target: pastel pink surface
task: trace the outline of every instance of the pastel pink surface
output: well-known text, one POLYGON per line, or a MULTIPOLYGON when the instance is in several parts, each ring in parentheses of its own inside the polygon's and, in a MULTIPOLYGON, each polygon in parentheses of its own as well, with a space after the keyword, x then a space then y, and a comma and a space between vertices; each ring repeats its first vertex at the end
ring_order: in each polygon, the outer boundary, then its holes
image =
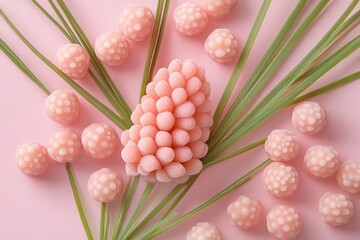
MULTIPOLYGON (((0 239, 55 240, 81 240, 86 238, 75 205, 64 167, 59 164, 50 163, 46 172, 40 177, 32 178, 21 173, 16 167, 14 153, 17 146, 24 142, 31 140, 46 145, 51 134, 60 126, 49 120, 43 109, 46 96, 17 69, 4 55, 0 53, 0 75, 3 83, 0 89, 0 130, 0 142, 2 157, 2 164, 0 170, 0 188, 4 193, 0 199, 0 239)), ((216 225, 221 231, 223 239, 269 240, 274 238, 267 232, 264 219, 250 231, 242 231, 230 223, 225 209, 233 199, 242 194, 250 195, 262 200, 265 213, 279 203, 294 206, 300 213, 304 225, 298 239, 352 240, 360 234, 359 224, 360 220, 359 194, 350 196, 355 204, 353 219, 347 225, 337 228, 329 226, 313 214, 318 212, 318 201, 323 194, 328 191, 345 193, 337 185, 335 176, 325 181, 320 181, 310 177, 302 170, 302 160, 306 149, 317 144, 329 145, 337 149, 343 160, 360 159, 360 152, 357 144, 360 140, 360 112, 355 110, 360 108, 360 81, 314 99, 323 106, 326 111, 328 123, 320 133, 314 136, 308 136, 297 132, 290 122, 292 109, 283 111, 250 136, 238 144, 242 146, 267 135, 275 128, 288 128, 297 135, 303 146, 298 157, 291 162, 298 169, 301 181, 298 191, 288 198, 280 200, 265 192, 262 186, 261 174, 256 175, 251 181, 199 214, 157 239, 164 240, 184 240, 190 228, 198 222, 207 221, 216 225)), ((215 28, 226 27, 230 29, 238 40, 240 45, 244 44, 262 1, 258 0, 247 0, 239 1, 235 9, 227 18, 219 20, 210 19, 207 29, 201 34, 191 38, 183 37, 172 26, 171 15, 176 7, 185 1, 176 0, 171 3, 167 26, 156 69, 166 66, 174 58, 184 59, 191 58, 205 67, 207 80, 211 82, 212 92, 210 97, 215 105, 218 101, 236 61, 225 65, 213 62, 202 48, 208 34, 215 28)), ((176 211, 186 212, 209 198, 267 157, 261 148, 206 170, 176 211)), ((48 57, 55 63, 57 48, 68 42, 29 1, 14 1, 0 0, 0 6, 29 39, 48 57)), ((106 1, 93 0, 87 1, 66 1, 93 43, 98 35, 106 31, 116 31, 118 27, 119 12, 135 2, 128 0, 110 0, 106 1)), ((114 169, 120 173, 126 183, 124 164, 119 160, 120 148, 111 157, 100 161, 89 161, 89 157, 83 153, 73 165, 90 222, 94 230, 94 236, 98 236, 99 204, 89 197, 86 187, 89 176, 95 171, 103 167, 114 169)), ((129 102, 132 108, 138 103, 138 95, 149 38, 142 43, 130 43, 133 47, 131 53, 120 69, 109 68, 110 72, 124 96, 129 102)), ((289 14, 297 2, 296 0, 281 0, 272 2, 264 24, 240 80, 239 87, 250 74, 289 14)), ((281 79, 317 42, 351 1, 331 1, 325 12, 314 25, 275 76, 275 81, 281 79)), ((1 19, 0 24, 0 35, 24 60, 35 73, 49 86, 50 90, 63 89, 70 89, 60 78, 34 57, 14 35, 1 19)), ((68 126, 80 134, 85 127, 95 122, 111 123, 80 97, 82 108, 79 118, 68 126)), ((325 76, 316 86, 335 80, 358 70, 360 55, 356 53, 325 76)), ((105 101, 89 77, 77 82, 105 101)), ((156 9, 156 1, 138 0, 138 4, 146 4, 154 13, 156 9)), ((40 1, 50 11, 46 0, 40 1)), ((315 1, 308 1, 314 7, 315 1)), ((119 204, 113 204, 114 211, 119 204)))

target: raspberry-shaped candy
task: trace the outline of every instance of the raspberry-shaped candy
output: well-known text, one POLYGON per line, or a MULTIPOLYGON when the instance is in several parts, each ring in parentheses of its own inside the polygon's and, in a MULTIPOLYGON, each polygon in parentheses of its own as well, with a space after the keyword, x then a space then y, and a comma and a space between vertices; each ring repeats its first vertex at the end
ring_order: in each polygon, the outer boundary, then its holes
POLYGON ((263 212, 263 208, 261 204, 256 198, 252 198, 247 196, 239 196, 236 200, 229 204, 228 209, 227 207, 227 212, 230 219, 233 224, 238 226, 243 229, 249 229, 255 226, 261 220, 263 212))
POLYGON ((88 181, 88 185, 87 187, 89 192, 94 199, 95 200, 101 202, 106 203, 110 202, 119 197, 122 191, 123 187, 122 180, 120 176, 116 171, 106 168, 102 168, 91 175, 88 181))
POLYGON ((360 192, 360 162, 354 161, 346 161, 341 165, 337 175, 337 181, 340 187, 350 193, 356 193, 360 192))
POLYGON ((289 196, 295 192, 298 188, 299 180, 298 173, 294 167, 286 165, 282 163, 278 162, 273 162, 264 169, 263 175, 263 179, 265 188, 268 192, 274 196, 282 198, 289 196))
POLYGON ((338 226, 346 224, 350 221, 354 213, 353 204, 352 202, 346 195, 339 193, 326 192, 321 198, 319 202, 319 211, 322 218, 325 222, 329 224, 334 226, 338 226))
POLYGON ((147 37, 151 33, 154 23, 154 19, 153 15, 151 11, 148 7, 142 6, 131 6, 122 11, 120 18, 120 29, 124 36, 130 40, 137 41, 141 41, 147 37))
POLYGON ((168 182, 173 181, 180 183, 186 181, 190 175, 198 174, 202 168, 202 163, 199 159, 206 155, 208 148, 205 143, 209 136, 209 128, 213 122, 210 115, 211 105, 209 98, 210 86, 205 77, 204 69, 200 67, 190 60, 173 60, 167 68, 159 69, 152 82, 147 85, 146 94, 131 115, 131 119, 134 124, 130 129, 123 132, 121 138, 124 148, 121 154, 126 164, 126 171, 128 175, 143 175, 150 181, 168 182))
POLYGON ((182 34, 187 36, 191 36, 196 35, 202 32, 206 27, 208 22, 208 18, 206 13, 201 7, 194 3, 186 2, 176 8, 176 9, 173 16, 174 23, 176 30, 182 34))
POLYGON ((267 228, 270 233, 275 237, 282 240, 288 240, 295 239, 301 231, 302 225, 301 221, 300 216, 296 209, 294 208, 282 205, 280 205, 275 207, 268 213, 267 218, 267 228))
POLYGON ((226 62, 230 62, 234 57, 236 53, 238 48, 238 44, 235 38, 228 28, 222 28, 220 29, 215 29, 207 38, 205 42, 205 49, 209 56, 214 60, 221 63, 226 62))
POLYGON ((269 158, 274 161, 288 161, 296 157, 299 153, 299 147, 300 149, 298 138, 290 131, 286 129, 281 129, 279 130, 273 130, 268 137, 265 143, 265 150, 269 158))
POLYGON ((209 15, 219 18, 223 17, 229 14, 232 9, 233 9, 237 2, 237 0, 206 0, 205 3, 205 9, 209 15))
POLYGON ((75 132, 70 129, 61 129, 53 134, 50 139, 48 150, 48 152, 51 158, 55 161, 61 163, 71 162, 79 157, 81 150, 82 147, 80 138, 75 132))
POLYGON ((103 159, 108 157, 112 155, 115 151, 117 146, 118 140, 118 136, 115 130, 110 126, 104 123, 94 123, 84 129, 81 137, 81 141, 85 151, 87 153, 94 158, 99 159, 103 159))
POLYGON ((69 91, 63 90, 56 90, 49 95, 46 100, 45 105, 45 110, 50 119, 61 124, 68 124, 75 121, 78 118, 80 109, 80 103, 78 97, 73 93, 69 91))
POLYGON ((104 63, 110 66, 119 66, 125 61, 128 56, 130 47, 126 39, 118 32, 108 32, 101 35, 96 39, 95 46, 95 51, 98 58, 104 63))
POLYGON ((326 122, 326 117, 324 109, 317 103, 315 102, 305 101, 305 102, 298 104, 294 109, 292 115, 292 122, 295 128, 299 131, 306 134, 313 135, 321 131, 321 129, 325 126, 326 122))
POLYGON ((321 178, 325 178, 330 176, 334 174, 338 169, 340 164, 339 162, 339 158, 338 154, 335 149, 329 146, 317 145, 308 149, 304 158, 303 168, 306 172, 315 177, 321 178))
POLYGON ((201 222, 191 228, 187 235, 186 240, 220 240, 222 239, 219 231, 214 225, 208 222, 201 222))
POLYGON ((45 172, 48 166, 48 154, 46 148, 39 144, 32 142, 28 142, 30 143, 25 143, 19 146, 16 150, 16 154, 17 165, 22 172, 28 175, 32 176, 36 176, 40 175, 45 172))
POLYGON ((80 79, 84 77, 87 73, 89 67, 90 61, 89 55, 83 47, 77 44, 68 44, 64 45, 58 50, 57 55, 57 64, 60 69, 71 78, 74 79, 80 79))

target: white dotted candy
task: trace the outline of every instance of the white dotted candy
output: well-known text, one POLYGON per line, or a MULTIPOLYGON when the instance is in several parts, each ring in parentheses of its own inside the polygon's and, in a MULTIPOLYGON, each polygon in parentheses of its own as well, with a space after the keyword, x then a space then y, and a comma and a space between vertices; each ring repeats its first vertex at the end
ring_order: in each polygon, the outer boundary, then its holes
POLYGON ((360 162, 356 161, 346 161, 341 165, 337 175, 337 181, 340 187, 350 193, 356 193, 360 192, 360 162))
POLYGON ((205 0, 205 9, 208 14, 214 17, 220 18, 225 16, 228 15, 235 6, 237 2, 237 0, 205 0))
POLYGON ((110 66, 119 66, 125 61, 128 56, 130 47, 126 39, 118 32, 108 32, 101 35, 96 39, 95 46, 95 51, 98 58, 104 63, 110 66))
POLYGON ((47 98, 45 104, 45 111, 50 119, 61 124, 68 124, 74 122, 78 118, 80 109, 80 103, 78 97, 73 93, 69 91, 65 90, 58 90, 51 93, 47 98))
POLYGON ((60 69, 71 78, 74 79, 80 79, 84 77, 87 73, 89 67, 90 61, 89 55, 87 53, 85 49, 81 46, 77 44, 68 44, 64 45, 58 50, 57 55, 57 64, 60 69))
POLYGON ((187 235, 186 240, 220 240, 222 239, 220 233, 216 227, 212 224, 207 222, 201 222, 191 228, 187 235))
POLYGON ((201 7, 194 3, 186 2, 176 8, 173 17, 175 28, 176 30, 182 34, 187 36, 191 36, 196 35, 202 32, 206 27, 208 22, 208 18, 206 13, 201 7))
POLYGON ((325 126, 326 122, 326 117, 324 109, 317 103, 315 102, 305 101, 305 102, 298 104, 294 109, 292 115, 292 122, 295 128, 301 132, 307 134, 312 135, 317 133, 321 131, 321 129, 325 126))
POLYGON ((62 163, 71 162, 78 158, 81 152, 82 147, 80 138, 75 132, 70 129, 63 129, 56 131, 51 137, 49 143, 48 152, 51 158, 52 159, 57 162, 62 163))
POLYGON ((300 146, 299 147, 299 142, 296 136, 290 131, 286 129, 282 129, 278 130, 273 130, 268 137, 265 143, 265 151, 271 160, 276 161, 288 161, 294 158, 298 155, 300 146))
POLYGON ((325 222, 331 225, 336 226, 344 225, 350 221, 354 213, 353 204, 349 198, 345 194, 338 193, 326 192, 321 198, 319 202, 319 211, 322 218, 325 222))
POLYGON ((16 156, 17 164, 18 168, 24 173, 31 176, 38 176, 44 173, 48 166, 48 154, 46 148, 39 144, 31 142, 20 145, 17 149, 16 152, 16 156))

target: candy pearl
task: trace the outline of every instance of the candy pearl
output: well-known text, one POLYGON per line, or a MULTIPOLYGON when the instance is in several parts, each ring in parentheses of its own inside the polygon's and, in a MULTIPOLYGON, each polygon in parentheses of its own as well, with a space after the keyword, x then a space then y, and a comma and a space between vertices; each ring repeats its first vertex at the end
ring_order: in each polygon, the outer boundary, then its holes
POLYGON ((101 35, 96 39, 95 46, 95 51, 98 58, 104 63, 110 66, 119 66, 125 61, 128 56, 130 47, 127 41, 120 33, 116 32, 108 32, 101 35))
POLYGON ((232 223, 233 224, 238 226, 243 229, 249 229, 253 227, 258 223, 259 223, 262 217, 263 212, 263 208, 261 204, 257 199, 249 197, 244 195, 245 196, 239 196, 236 200, 229 204, 227 211, 229 217, 232 223))
POLYGON ((301 231, 302 225, 301 219, 299 214, 295 208, 289 207, 282 205, 280 205, 275 207, 268 213, 267 218, 267 229, 272 235, 278 239, 285 240, 295 239, 301 231))
POLYGON ((223 63, 224 62, 229 62, 234 59, 235 56, 238 48, 238 44, 235 38, 228 28, 221 28, 220 29, 216 29, 212 32, 209 35, 206 40, 204 45, 205 49, 205 50, 211 58, 217 62, 223 63))
POLYGON ((201 7, 194 3, 186 2, 176 8, 173 17, 175 28, 177 31, 184 35, 188 36, 192 36, 201 33, 206 27, 208 22, 208 18, 206 13, 201 7))
POLYGON ((346 195, 339 193, 326 192, 320 199, 319 204, 319 211, 322 218, 325 222, 331 225, 336 226, 340 226, 348 223, 351 219, 354 213, 353 204, 352 202, 346 195))
POLYGON ((121 12, 120 19, 120 29, 124 36, 130 40, 137 41, 141 41, 149 35, 152 30, 154 23, 154 19, 153 15, 151 11, 148 7, 142 6, 130 6, 121 12))
POLYGON ((64 45, 58 50, 57 55, 57 64, 60 69, 71 78, 74 79, 80 79, 84 77, 87 73, 89 67, 90 61, 89 55, 83 47, 77 44, 68 44, 64 45))
POLYGON ((265 189, 271 194, 276 197, 283 198, 291 195, 297 190, 299 183, 298 173, 294 167, 286 165, 282 163, 278 162, 273 162, 264 169, 263 176, 263 180, 265 189))
POLYGON ((122 191, 123 187, 121 176, 115 171, 107 168, 103 168, 91 174, 89 179, 87 188, 94 200, 101 202, 106 203, 110 202, 119 197, 122 191))
POLYGON ((58 123, 63 124, 68 124, 74 122, 78 118, 80 109, 80 103, 78 97, 73 93, 69 91, 65 90, 56 90, 49 95, 46 100, 45 105, 45 109, 46 113, 50 119, 58 123))
POLYGON ((346 191, 350 193, 356 193, 360 192, 360 162, 356 161, 346 161, 341 165, 337 175, 337 181, 339 186, 346 191))
POLYGON ((325 126, 326 122, 326 117, 324 109, 317 103, 315 102, 305 101, 305 102, 298 104, 294 109, 292 113, 292 122, 295 128, 299 131, 306 134, 313 135, 321 131, 324 126, 325 126))
POLYGON ((30 176, 36 176, 40 175, 44 173, 48 166, 48 154, 46 148, 39 144, 32 142, 28 142, 30 143, 25 143, 19 146, 16 150, 16 155, 15 153, 18 168, 24 173, 30 176))
POLYGON ((48 150, 49 156, 55 161, 61 163, 71 162, 78 158, 80 154, 82 147, 80 138, 75 132, 70 129, 61 129, 53 134, 50 138, 48 150))
POLYGON ((290 131, 286 129, 281 129, 279 130, 273 130, 268 137, 265 143, 265 151, 269 158, 274 161, 288 161, 294 158, 298 155, 299 151, 299 142, 296 136, 290 131))
POLYGON ((110 156, 115 152, 118 140, 119 140, 118 136, 115 130, 110 126, 104 123, 94 123, 84 129, 81 137, 81 141, 85 151, 87 153, 94 158, 98 159, 102 159, 106 158, 110 156))
POLYGON ((220 240, 222 239, 219 231, 214 225, 208 222, 199 222, 199 223, 192 227, 190 231, 187 234, 186 240, 220 240))
POLYGON ((330 176, 334 174, 338 169, 340 164, 339 162, 339 158, 338 154, 335 149, 329 146, 316 145, 308 149, 304 158, 303 168, 306 172, 312 176, 320 178, 325 178, 330 176))
POLYGON ((209 15, 219 18, 224 17, 229 14, 232 9, 233 9, 237 2, 237 0, 206 0, 205 3, 205 9, 209 15))

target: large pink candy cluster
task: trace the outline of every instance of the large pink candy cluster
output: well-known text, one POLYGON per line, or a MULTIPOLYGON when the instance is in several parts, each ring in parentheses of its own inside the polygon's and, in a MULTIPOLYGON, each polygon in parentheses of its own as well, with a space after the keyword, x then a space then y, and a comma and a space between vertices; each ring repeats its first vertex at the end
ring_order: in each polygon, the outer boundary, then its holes
POLYGON ((146 176, 148 181, 171 182, 169 181, 181 182, 186 181, 190 175, 198 174, 202 168, 202 163, 199 159, 206 155, 208 148, 205 142, 208 140, 212 119, 210 115, 211 103, 208 98, 210 93, 210 86, 205 77, 205 71, 191 60, 173 60, 168 67, 160 69, 146 88, 146 94, 131 115, 131 119, 134 124, 130 129, 123 132, 121 139, 124 148, 121 153, 126 165, 126 171, 128 175, 141 175, 146 176))

